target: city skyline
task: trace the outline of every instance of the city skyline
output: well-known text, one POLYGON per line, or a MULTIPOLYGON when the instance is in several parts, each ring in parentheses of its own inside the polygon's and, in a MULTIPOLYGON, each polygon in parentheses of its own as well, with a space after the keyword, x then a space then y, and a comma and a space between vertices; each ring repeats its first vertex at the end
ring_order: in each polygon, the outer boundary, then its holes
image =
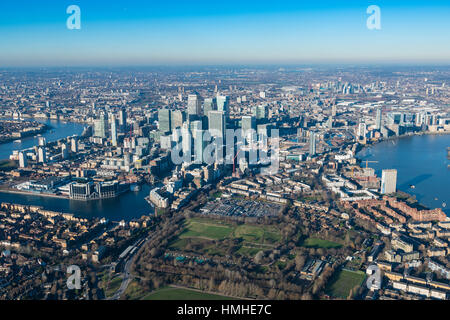
POLYGON ((450 5, 442 1, 411 1, 407 3, 400 1, 379 1, 375 3, 364 1, 351 1, 338 5, 331 0, 317 4, 289 1, 275 3, 248 1, 244 3, 231 2, 214 4, 203 1, 188 4, 177 1, 169 5, 131 1, 126 5, 101 1, 65 1, 56 5, 50 1, 42 1, 25 5, 20 2, 0 4, 0 35, 1 41, 0 67, 67 66, 131 66, 173 64, 178 65, 239 64, 358 63, 449 64, 450 46, 445 33, 450 30, 450 23, 446 16, 450 5), (81 12, 81 30, 69 30, 65 24, 70 15, 65 12, 70 5, 79 5, 81 12), (370 15, 366 12, 369 5, 378 5, 381 11, 381 30, 368 30, 366 23, 370 15))

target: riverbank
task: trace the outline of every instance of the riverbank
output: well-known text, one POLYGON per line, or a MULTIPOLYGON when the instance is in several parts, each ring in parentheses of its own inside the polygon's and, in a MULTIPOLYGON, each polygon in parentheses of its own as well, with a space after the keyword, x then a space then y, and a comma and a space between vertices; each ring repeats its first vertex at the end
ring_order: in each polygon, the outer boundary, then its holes
POLYGON ((450 134, 422 134, 403 136, 399 138, 395 139, 396 143, 391 143, 392 139, 388 139, 366 146, 354 156, 361 162, 367 161, 376 161, 370 167, 375 169, 375 173, 380 176, 383 169, 396 169, 398 173, 397 176, 397 189, 406 193, 416 198, 421 205, 428 208, 442 208, 446 214, 450 215, 448 204, 450 204, 450 195, 448 192, 448 183, 450 180, 449 161, 447 158, 447 148, 450 144, 450 134))

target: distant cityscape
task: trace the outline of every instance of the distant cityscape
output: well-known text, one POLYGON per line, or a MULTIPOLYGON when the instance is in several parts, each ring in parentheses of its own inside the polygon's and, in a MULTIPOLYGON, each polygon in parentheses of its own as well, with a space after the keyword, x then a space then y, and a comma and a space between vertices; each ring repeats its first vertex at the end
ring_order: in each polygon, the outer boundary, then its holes
MULTIPOLYGON (((9 155, 0 161, 0 195, 7 195, 15 201, 0 201, 0 299, 152 299, 165 294, 167 288, 199 294, 199 298, 215 297, 245 299, 308 300, 315 299, 366 299, 370 300, 421 299, 446 300, 450 298, 450 221, 447 215, 448 198, 434 195, 435 206, 424 204, 413 194, 421 181, 399 188, 402 171, 395 166, 383 167, 379 159, 362 159, 361 152, 381 147, 383 143, 399 143, 408 138, 421 139, 432 136, 447 143, 450 131, 450 67, 373 66, 369 67, 279 66, 201 66, 173 68, 61 69, 0 69, 0 147, 9 155), (92 217, 29 203, 23 199, 46 199, 50 201, 65 201, 74 206, 79 203, 117 206, 130 193, 147 202, 143 208, 130 201, 122 217, 112 219, 107 209, 92 217), (73 265, 80 266, 82 277, 79 291, 66 286, 66 268, 73 265), (375 267, 382 273, 369 287, 367 281, 375 267), (79 124, 79 134, 66 134, 67 124, 79 124)), ((442 158, 436 160, 444 177, 448 174, 447 148, 442 148, 442 158)), ((435 185, 445 194, 448 185, 435 185)), ((402 162, 417 161, 406 157, 402 162)))

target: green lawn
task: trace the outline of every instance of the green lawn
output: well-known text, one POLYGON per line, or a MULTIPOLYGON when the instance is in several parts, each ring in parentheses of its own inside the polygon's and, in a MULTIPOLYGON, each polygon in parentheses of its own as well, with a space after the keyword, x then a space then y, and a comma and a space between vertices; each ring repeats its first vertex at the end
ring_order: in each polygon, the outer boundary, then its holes
POLYGON ((329 283, 326 290, 328 294, 334 297, 339 298, 346 299, 349 295, 350 292, 353 288, 361 286, 366 276, 364 272, 358 271, 341 270, 333 276, 329 283))
POLYGON ((116 277, 110 281, 106 291, 105 294, 108 297, 113 296, 119 288, 122 282, 122 278, 118 277, 116 277))
POLYGON ((156 291, 145 296, 142 300, 233 300, 230 298, 218 295, 200 292, 187 289, 173 288, 165 288, 156 291))
POLYGON ((226 225, 217 224, 213 222, 207 221, 197 220, 191 219, 186 222, 186 228, 180 236, 180 238, 186 238, 199 237, 211 239, 223 239, 232 233, 232 228, 226 225))
POLYGON ((244 225, 245 224, 238 225, 213 219, 203 218, 192 218, 185 221, 185 228, 181 234, 169 245, 173 249, 182 251, 185 250, 205 254, 218 255, 222 256, 227 254, 228 247, 219 246, 214 240, 235 239, 239 238, 243 240, 242 247, 236 252, 242 255, 253 257, 259 251, 273 245, 281 240, 281 236, 280 232, 277 228, 272 226, 244 225), (260 248, 253 248, 256 246, 263 246, 260 248))
POLYGON ((304 247, 313 248, 323 248, 327 249, 332 248, 338 248, 342 247, 342 245, 338 243, 330 241, 317 238, 308 238, 304 240, 303 245, 304 247))

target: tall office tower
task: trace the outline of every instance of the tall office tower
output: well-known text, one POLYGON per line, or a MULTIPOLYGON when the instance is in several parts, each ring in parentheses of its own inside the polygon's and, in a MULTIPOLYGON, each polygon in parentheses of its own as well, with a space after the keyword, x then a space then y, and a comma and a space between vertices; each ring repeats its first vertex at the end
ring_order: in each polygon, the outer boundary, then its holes
POLYGON ((193 115, 195 115, 200 116, 202 112, 201 107, 202 103, 201 100, 201 96, 197 93, 193 93, 195 94, 190 94, 188 97, 188 107, 187 105, 188 116, 193 115))
POLYGON ((160 109, 158 112, 158 117, 159 129, 161 133, 169 133, 172 131, 171 124, 171 114, 172 116, 171 110, 167 109, 160 109))
POLYGON ((126 132, 127 128, 127 114, 124 108, 119 111, 119 122, 120 130, 122 133, 126 132))
POLYGON ((382 122, 382 112, 381 108, 378 108, 376 114, 376 128, 377 130, 381 130, 382 122))
POLYGON ((97 137, 103 138, 107 138, 107 120, 104 113, 102 113, 99 118, 99 119, 96 120, 94 126, 94 136, 97 137))
POLYGON ((67 146, 64 142, 61 146, 61 151, 62 159, 67 159, 68 157, 68 151, 67 146))
POLYGON ((226 123, 224 112, 220 111, 210 111, 208 115, 208 127, 210 132, 212 136, 216 137, 220 137, 224 139, 225 139, 226 123))
POLYGON ((202 121, 195 121, 191 123, 191 129, 193 141, 193 145, 194 161, 195 163, 199 164, 203 163, 203 152, 206 146, 206 142, 203 141, 203 130, 202 121))
POLYGON ((358 137, 365 137, 366 135, 366 124, 362 122, 363 123, 360 123, 358 127, 358 131, 357 133, 358 137))
POLYGON ((44 137, 39 137, 38 141, 38 145, 41 146, 46 146, 46 138, 44 137))
POLYGON ((77 138, 73 137, 71 140, 71 150, 73 153, 77 153, 78 151, 78 143, 77 138))
POLYGON ((397 170, 393 169, 382 170, 381 194, 389 194, 394 193, 396 192, 397 180, 397 170))
POLYGON ((117 121, 115 117, 113 116, 111 120, 111 137, 112 145, 115 147, 117 147, 118 143, 117 130, 117 121))
POLYGON ((316 155, 316 133, 314 132, 310 132, 309 150, 309 156, 311 157, 315 155, 316 155))
POLYGON ((256 121, 255 117, 251 116, 243 116, 241 126, 244 133, 251 129, 256 130, 256 121))
POLYGON ((258 105, 260 106, 255 106, 252 111, 253 115, 257 120, 262 119, 268 118, 267 117, 268 112, 267 109, 268 109, 267 105, 258 105))
POLYGON ((227 96, 222 96, 218 95, 216 99, 217 103, 217 110, 223 112, 225 117, 228 118, 229 114, 229 97, 227 96))
POLYGON ((336 117, 337 113, 337 107, 335 103, 332 105, 332 116, 335 117, 336 117))
POLYGON ((206 98, 204 101, 204 103, 203 112, 205 116, 208 116, 210 110, 211 111, 216 111, 217 109, 217 99, 215 98, 206 98))
POLYGON ((190 128, 190 124, 188 122, 184 122, 181 130, 182 140, 182 148, 183 154, 186 160, 189 159, 188 161, 189 163, 192 159, 192 137, 190 128))
POLYGON ((175 130, 177 128, 181 128, 183 124, 186 120, 186 115, 183 111, 179 110, 173 110, 175 111, 171 111, 171 130, 175 130))
POLYGON ((47 161, 46 151, 45 147, 39 147, 38 152, 38 162, 41 163, 46 163, 47 161))
POLYGON ((27 167, 28 163, 26 154, 24 152, 20 152, 19 155, 19 166, 20 168, 24 168, 27 167))

